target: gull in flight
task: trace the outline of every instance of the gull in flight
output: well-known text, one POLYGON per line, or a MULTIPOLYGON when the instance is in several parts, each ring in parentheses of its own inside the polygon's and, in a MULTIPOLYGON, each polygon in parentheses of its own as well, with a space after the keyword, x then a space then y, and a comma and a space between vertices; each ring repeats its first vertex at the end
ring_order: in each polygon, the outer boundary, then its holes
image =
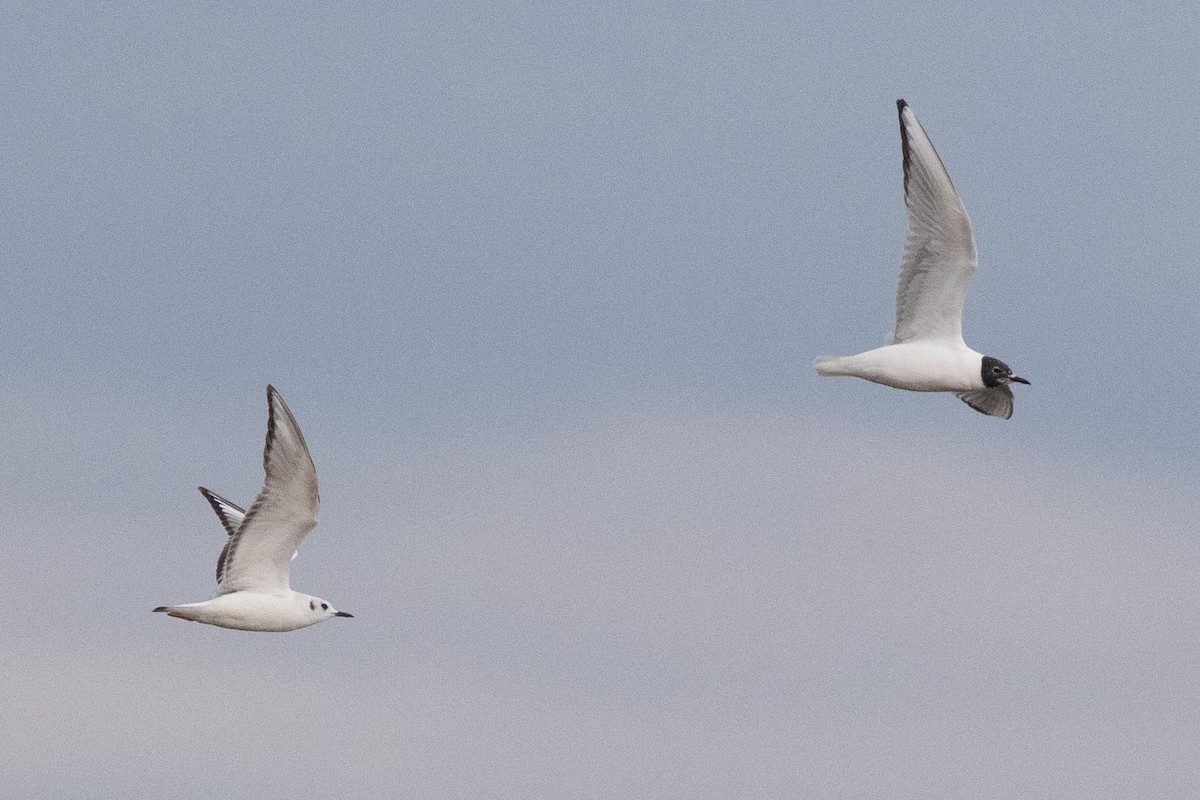
POLYGON ((901 136, 905 199, 908 210, 908 230, 897 293, 895 329, 888 345, 851 356, 817 358, 816 369, 821 376, 851 376, 910 391, 951 392, 980 413, 1010 419, 1013 411, 1012 383, 1029 383, 996 358, 983 355, 967 347, 962 337, 962 315, 965 293, 978 261, 969 219, 941 159, 906 101, 897 100, 901 136))
POLYGON ((351 617, 320 598, 292 591, 289 578, 290 563, 300 542, 316 526, 319 498, 316 472, 302 433, 292 413, 273 386, 267 386, 268 424, 264 454, 265 483, 248 512, 201 486, 200 491, 208 499, 229 535, 217 563, 217 591, 213 598, 201 602, 157 607, 153 611, 184 619, 237 630, 282 632, 303 628, 333 617, 351 617))

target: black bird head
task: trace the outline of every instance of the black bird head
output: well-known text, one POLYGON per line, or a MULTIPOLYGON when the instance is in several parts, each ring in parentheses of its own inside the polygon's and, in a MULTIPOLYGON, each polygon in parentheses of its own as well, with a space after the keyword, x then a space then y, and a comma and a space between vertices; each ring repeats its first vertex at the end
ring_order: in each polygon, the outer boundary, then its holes
POLYGON ((989 356, 984 356, 982 360, 981 377, 985 387, 991 388, 1005 384, 1014 383, 1031 384, 1028 380, 1013 374, 1012 370, 1004 363, 997 359, 989 356))

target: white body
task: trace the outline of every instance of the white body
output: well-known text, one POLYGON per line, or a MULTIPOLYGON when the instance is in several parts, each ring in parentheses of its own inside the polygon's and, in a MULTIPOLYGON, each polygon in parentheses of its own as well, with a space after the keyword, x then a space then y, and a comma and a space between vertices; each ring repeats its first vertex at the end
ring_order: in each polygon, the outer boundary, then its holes
POLYGON ((169 616, 231 629, 266 632, 288 632, 312 625, 336 615, 328 612, 328 604, 316 598, 290 590, 286 593, 274 594, 246 591, 220 595, 202 602, 162 607, 169 616))
POLYGON ((899 389, 930 392, 981 390, 985 388, 981 371, 982 355, 960 343, 915 341, 885 346, 851 356, 821 358, 816 365, 818 374, 824 376, 853 376, 899 389))
POLYGON ((207 601, 154 608, 173 617, 238 630, 284 632, 309 626, 335 616, 350 617, 319 598, 293 591, 290 587, 290 563, 299 544, 316 525, 319 499, 316 471, 296 420, 274 387, 268 386, 268 426, 264 455, 264 485, 248 512, 201 487, 229 535, 217 564, 217 594, 207 601))

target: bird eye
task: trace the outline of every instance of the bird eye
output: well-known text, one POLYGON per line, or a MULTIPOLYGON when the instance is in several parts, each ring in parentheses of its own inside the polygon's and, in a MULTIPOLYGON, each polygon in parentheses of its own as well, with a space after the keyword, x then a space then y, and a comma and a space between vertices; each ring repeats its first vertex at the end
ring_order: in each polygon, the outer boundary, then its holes
POLYGON ((996 374, 1000 374, 1003 370, 998 366, 994 366, 993 369, 993 373, 996 374))
POLYGON ((322 609, 324 610, 328 610, 329 607, 328 604, 323 602, 321 605, 322 609))

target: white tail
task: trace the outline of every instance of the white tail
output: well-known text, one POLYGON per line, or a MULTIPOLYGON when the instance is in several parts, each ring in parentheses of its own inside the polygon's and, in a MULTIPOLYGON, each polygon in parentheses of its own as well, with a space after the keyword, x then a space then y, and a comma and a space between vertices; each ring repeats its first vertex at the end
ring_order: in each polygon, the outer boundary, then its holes
POLYGON ((816 359, 814 365, 819 376, 835 376, 852 374, 845 371, 843 364, 845 357, 821 357, 816 359))

